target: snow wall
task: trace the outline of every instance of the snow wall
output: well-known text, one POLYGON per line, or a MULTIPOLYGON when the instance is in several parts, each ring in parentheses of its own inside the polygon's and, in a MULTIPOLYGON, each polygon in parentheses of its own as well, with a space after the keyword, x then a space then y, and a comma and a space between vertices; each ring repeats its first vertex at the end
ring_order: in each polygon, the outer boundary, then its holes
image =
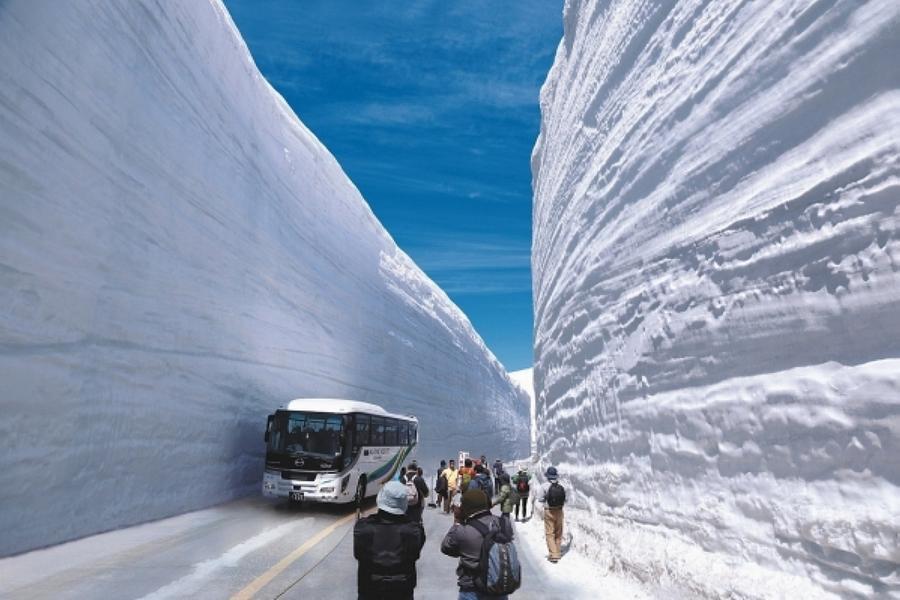
POLYGON ((525 455, 528 447, 527 403, 461 312, 393 242, 335 160, 262 77, 227 12, 218 1, 167 2, 133 1, 39 2, 8 0, 0 3, 0 304, 0 556, 257 492, 262 473, 266 415, 290 398, 313 395, 370 401, 421 418, 419 458, 430 464, 463 448, 490 456, 525 455))
POLYGON ((687 587, 691 597, 878 597, 900 595, 900 205, 900 7, 896 0, 751 2, 568 0, 564 10, 565 33, 541 96, 542 130, 533 155, 535 200, 533 252, 538 449, 544 464, 557 463, 574 494, 568 522, 575 525, 575 542, 614 569, 687 587))

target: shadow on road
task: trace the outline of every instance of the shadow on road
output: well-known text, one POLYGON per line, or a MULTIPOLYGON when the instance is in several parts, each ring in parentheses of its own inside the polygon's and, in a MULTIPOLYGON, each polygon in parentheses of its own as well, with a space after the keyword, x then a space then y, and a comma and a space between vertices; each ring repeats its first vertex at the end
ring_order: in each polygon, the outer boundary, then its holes
MULTIPOLYGON (((356 503, 341 504, 337 504, 306 502, 296 502, 280 499, 264 499, 267 505, 267 509, 279 514, 302 516, 344 516, 356 511, 356 503)), ((375 497, 365 499, 361 509, 364 513, 374 508, 376 504, 375 497)))

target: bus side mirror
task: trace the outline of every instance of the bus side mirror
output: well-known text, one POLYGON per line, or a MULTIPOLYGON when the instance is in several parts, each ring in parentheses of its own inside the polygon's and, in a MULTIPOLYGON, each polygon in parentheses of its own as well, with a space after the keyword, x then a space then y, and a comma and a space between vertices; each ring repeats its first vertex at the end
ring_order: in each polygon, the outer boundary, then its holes
POLYGON ((269 415, 267 418, 267 423, 266 430, 264 434, 264 440, 267 444, 270 439, 270 432, 271 432, 274 420, 274 415, 269 415))

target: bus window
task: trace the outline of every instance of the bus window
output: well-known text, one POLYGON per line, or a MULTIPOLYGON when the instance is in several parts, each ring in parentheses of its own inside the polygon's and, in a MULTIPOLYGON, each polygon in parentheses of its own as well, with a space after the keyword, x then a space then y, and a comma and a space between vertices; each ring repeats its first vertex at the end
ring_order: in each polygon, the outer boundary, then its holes
POLYGON ((410 436, 409 444, 411 445, 417 443, 417 424, 414 422, 409 422, 409 438, 410 436))
POLYGON ((386 421, 385 428, 384 445, 389 446, 394 446, 398 445, 398 424, 397 420, 388 418, 386 421))
POLYGON ((370 442, 372 446, 384 446, 385 417, 372 416, 371 421, 370 442))
POLYGON ((370 417, 367 415, 357 414, 355 416, 356 424, 354 446, 364 446, 369 445, 370 417))
POLYGON ((408 426, 407 422, 403 421, 398 421, 398 429, 399 445, 403 446, 408 445, 408 426))

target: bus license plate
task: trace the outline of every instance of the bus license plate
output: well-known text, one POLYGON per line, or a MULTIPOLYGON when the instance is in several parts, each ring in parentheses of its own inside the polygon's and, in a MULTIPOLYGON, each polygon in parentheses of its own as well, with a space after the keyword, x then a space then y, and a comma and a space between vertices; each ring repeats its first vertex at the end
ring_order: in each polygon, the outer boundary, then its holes
POLYGON ((301 501, 305 498, 303 492, 290 492, 290 499, 296 501, 301 501))

